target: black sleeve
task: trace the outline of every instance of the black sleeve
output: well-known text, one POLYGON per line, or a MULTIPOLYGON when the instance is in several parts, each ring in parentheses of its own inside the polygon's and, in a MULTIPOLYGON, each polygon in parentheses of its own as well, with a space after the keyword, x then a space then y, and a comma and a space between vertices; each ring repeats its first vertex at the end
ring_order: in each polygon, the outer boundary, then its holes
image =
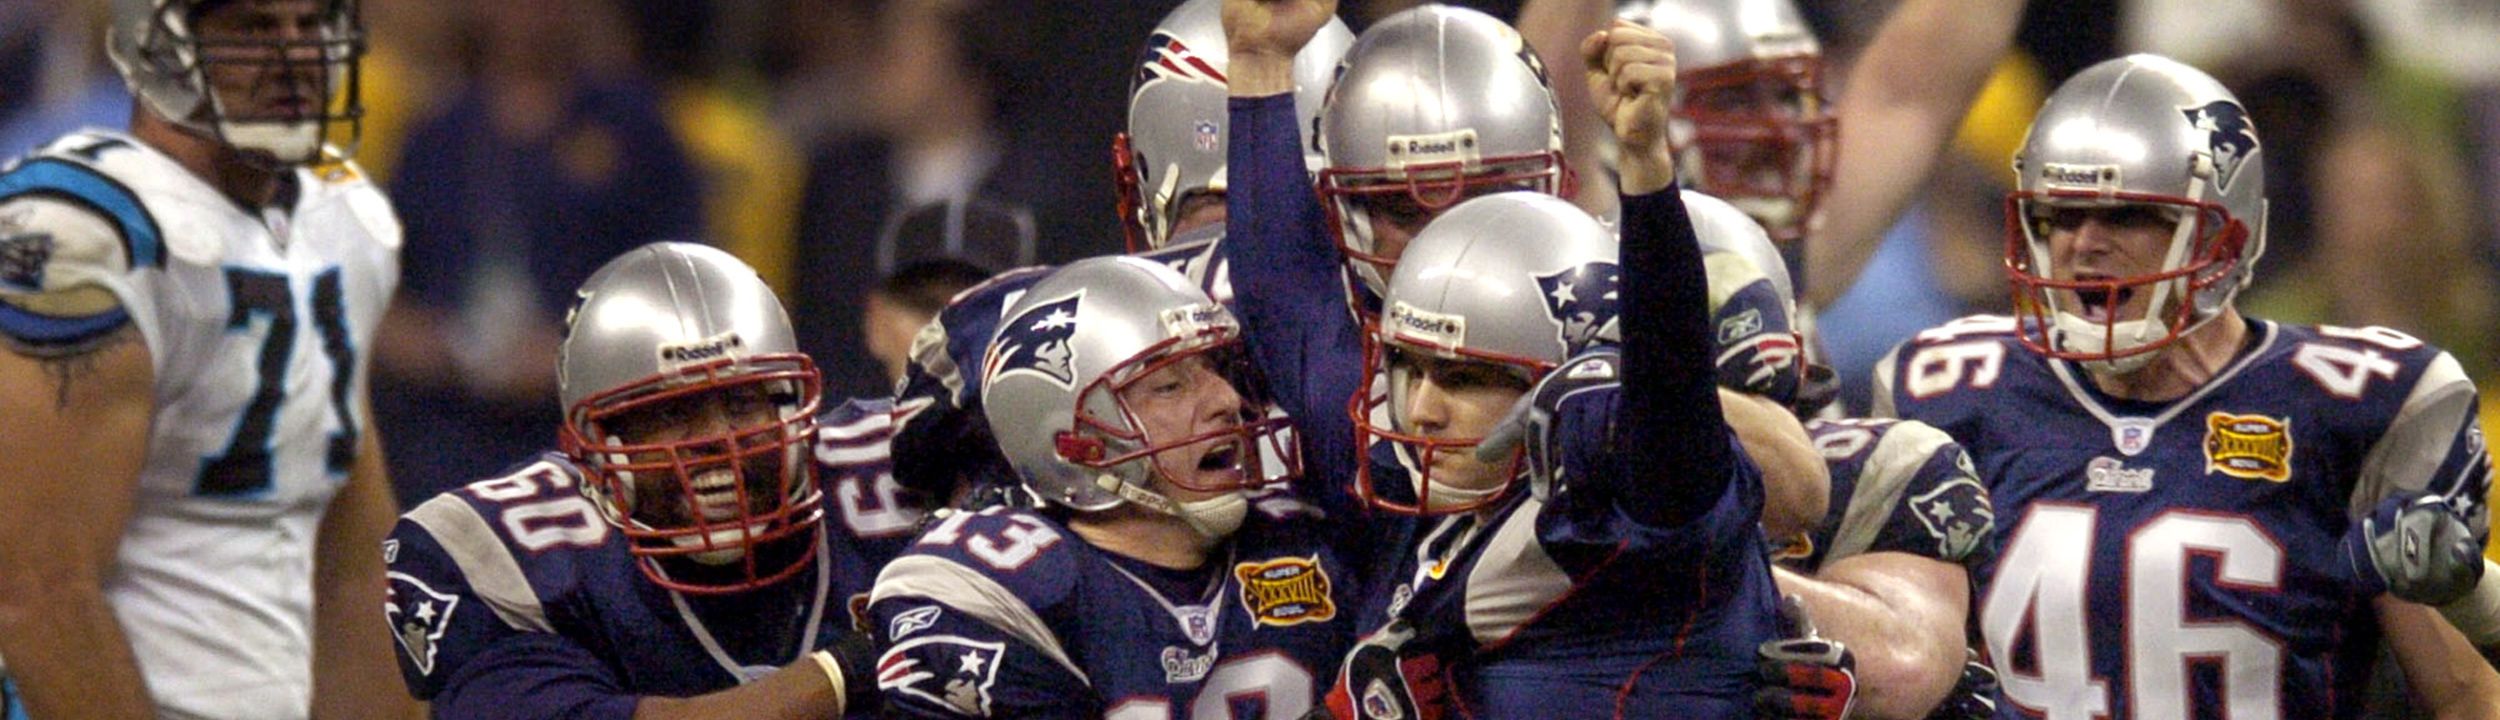
POLYGON ((1664 477, 1673 478, 1659 494, 1656 522, 1672 527, 1704 514, 1723 493, 1734 475, 1728 466, 1737 461, 1717 396, 1707 306, 1707 280, 1697 236, 1677 187, 1672 185, 1656 193, 1623 197, 1621 309, 1623 380, 1622 417, 1613 427, 1611 445, 1627 452, 1631 467, 1659 469, 1664 477))

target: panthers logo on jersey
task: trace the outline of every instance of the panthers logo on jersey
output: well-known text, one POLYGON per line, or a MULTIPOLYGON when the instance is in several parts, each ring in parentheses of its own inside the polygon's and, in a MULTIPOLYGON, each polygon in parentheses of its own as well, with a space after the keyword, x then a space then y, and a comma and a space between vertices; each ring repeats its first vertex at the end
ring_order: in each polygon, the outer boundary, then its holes
POLYGON ((1574 352, 1584 348, 1592 340, 1618 337, 1618 293, 1621 277, 1620 265, 1610 262, 1593 262, 1536 277, 1549 315, 1558 325, 1558 337, 1574 352))
POLYGON ((2209 151, 2215 164, 2216 186, 2222 192, 2228 192, 2239 168, 2260 149, 2252 124, 2245 110, 2234 101, 2219 100, 2199 107, 2181 109, 2189 123, 2208 134, 2209 151))
POLYGON ((983 374, 992 382, 1014 374, 1029 374, 1044 378, 1064 389, 1072 389, 1075 353, 1071 340, 1075 334, 1083 292, 1079 291, 1067 297, 1037 305, 1003 323, 989 357, 989 366, 983 374))

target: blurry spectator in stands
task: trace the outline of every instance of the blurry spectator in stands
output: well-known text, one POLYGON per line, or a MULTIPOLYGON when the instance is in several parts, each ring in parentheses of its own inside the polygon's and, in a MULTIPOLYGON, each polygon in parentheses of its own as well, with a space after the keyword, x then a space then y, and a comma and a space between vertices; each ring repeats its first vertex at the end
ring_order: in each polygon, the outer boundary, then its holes
POLYGON ((402 291, 375 347, 377 421, 395 444, 389 460, 405 506, 465 479, 485 476, 547 444, 546 428, 556 427, 554 355, 572 290, 610 257, 650 241, 702 237, 697 177, 665 123, 655 87, 632 70, 630 47, 607 0, 468 0, 462 19, 475 39, 468 84, 410 133, 392 189, 407 229, 402 291))
MULTIPOLYGON (((767 53, 781 50, 767 46, 768 28, 790 12, 762 2, 686 2, 682 0, 622 0, 635 41, 637 63, 659 84, 670 132, 681 142, 700 179, 706 238, 752 267, 783 298, 796 292, 793 233, 806 168, 805 155, 770 114, 771 95, 761 68, 767 53)), ((841 105, 846 97, 819 97, 817 104, 841 105)), ((811 5, 848 6, 819 0, 811 5)))
POLYGON ((987 279, 994 271, 965 261, 947 258, 912 261, 897 268, 880 281, 868 298, 862 323, 866 330, 867 352, 883 367, 890 384, 899 384, 904 374, 910 346, 914 338, 955 295, 987 279))
POLYGON ((2248 302, 2264 315, 2290 321, 2353 326, 2386 325, 2448 348, 2476 376, 2488 376, 2494 368, 2495 288, 2489 265, 2478 261, 2471 204, 2475 202, 2461 154, 2454 90, 2424 82, 2420 74, 2387 62, 2349 4, 2332 0, 2278 0, 2270 5, 2277 39, 2219 66, 2218 76, 2247 99, 2251 120, 2268 133, 2270 217, 2268 263, 2289 272, 2253 287, 2248 302))
MULTIPOLYGON (((920 318, 898 332, 902 344, 892 347, 894 360, 889 363, 879 345, 895 338, 878 338, 880 318, 900 323, 895 313, 877 314, 878 295, 899 278, 911 288, 948 286, 963 278, 1036 263, 1036 237, 1033 214, 1022 207, 988 199, 945 198, 913 207, 886 220, 874 239, 836 252, 827 242, 806 242, 821 262, 790 300, 801 346, 819 364, 829 396, 877 396, 891 394, 909 338, 954 292, 950 290, 929 301, 891 302, 889 310, 911 309, 920 318), (886 278, 873 292, 856 278, 886 278)), ((911 290, 887 301, 926 295, 934 290, 911 290)))
MULTIPOLYGON (((812 153, 796 231, 795 265, 800 281, 794 311, 804 347, 821 352, 815 356, 830 395, 855 395, 891 392, 883 373, 871 359, 857 352, 862 335, 859 322, 869 287, 859 279, 880 277, 894 266, 881 259, 879 237, 906 208, 967 198, 1009 198, 998 174, 1002 162, 1041 151, 1027 145, 1010 154, 993 128, 997 118, 990 73, 976 71, 961 41, 964 25, 999 10, 974 0, 883 0, 877 13, 870 72, 860 79, 866 123, 861 132, 837 136, 812 153)), ((1058 182, 1110 177, 1109 131, 1103 132, 1087 165, 1059 170, 1058 182)), ((1117 213, 1109 195, 1088 208, 1108 226, 1117 213)), ((1054 72, 1068 72, 1067 59, 1054 55, 1047 60, 1054 72)), ((1001 259, 1021 265, 1035 260, 1029 251, 1001 259)), ((1115 230, 1108 251, 1119 249, 1115 230)))
POLYGON ((108 17, 105 0, 77 0, 69 2, 0 1, 0 158, 14 157, 85 126, 122 128, 130 118, 133 102, 121 78, 106 61, 101 42, 108 17))

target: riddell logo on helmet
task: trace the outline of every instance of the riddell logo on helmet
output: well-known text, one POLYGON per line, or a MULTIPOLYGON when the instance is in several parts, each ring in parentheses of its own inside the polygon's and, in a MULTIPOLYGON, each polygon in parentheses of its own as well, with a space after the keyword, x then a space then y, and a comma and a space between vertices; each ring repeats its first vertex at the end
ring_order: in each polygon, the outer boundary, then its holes
POLYGON ((1389 319, 1393 336, 1399 339, 1445 348, 1455 348, 1464 344, 1465 321, 1462 316, 1425 311, 1399 301, 1390 308, 1389 319))
POLYGON ((657 351, 662 368, 673 371, 687 366, 700 364, 740 354, 745 346, 742 337, 733 331, 694 342, 662 344, 657 351))
POLYGON ((2114 165, 2083 165, 2059 163, 2046 163, 2042 165, 2041 181, 2045 189, 2074 190, 2079 189, 2100 192, 2116 192, 2120 183, 2120 169, 2114 165))
POLYGON ((1450 132, 1415 135, 1392 135, 1387 138, 1390 167, 1405 167, 1411 165, 1474 161, 1478 156, 1478 142, 1474 129, 1462 129, 1450 132))

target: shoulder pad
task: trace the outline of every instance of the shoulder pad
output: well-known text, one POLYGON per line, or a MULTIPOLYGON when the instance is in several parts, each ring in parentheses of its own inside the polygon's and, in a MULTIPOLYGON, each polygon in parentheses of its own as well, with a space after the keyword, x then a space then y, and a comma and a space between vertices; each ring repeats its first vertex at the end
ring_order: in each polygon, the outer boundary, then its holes
POLYGON ((1920 332, 1896 346, 1877 363, 1873 375, 1873 415, 1896 416, 1903 414, 1900 405, 1904 399, 1914 402, 1940 396, 1960 387, 1990 387, 2009 360, 2029 357, 2029 351, 2020 345, 2018 319, 2008 316, 1974 314, 1920 332))
POLYGON ((1058 631, 1045 619, 1072 597, 1079 572, 1067 543, 1079 542, 1057 525, 1032 512, 996 507, 977 512, 957 513, 929 529, 920 541, 883 569, 877 577, 870 602, 874 605, 898 599, 929 599, 1026 642, 1074 669, 1059 641, 1058 631))
POLYGON ((1831 542, 1822 563, 1870 551, 1898 551, 1957 563, 1968 557, 1992 537, 1994 517, 1988 494, 1965 451, 1942 431, 1918 421, 1814 421, 1808 429, 1833 469, 1836 488, 1849 487, 1847 497, 1834 496, 1837 527, 1830 529, 1831 542))
POLYGON ((133 200, 115 197, 127 189, 67 162, 44 160, 22 165, 0 177, 0 334, 21 345, 41 349, 69 349, 97 339, 132 322, 123 298, 136 292, 128 276, 133 268, 161 262, 162 254, 155 251, 155 226, 133 200), (139 224, 127 232, 108 206, 129 211, 123 222, 139 224), (96 193, 96 199, 75 193, 96 193))
POLYGON ((559 457, 550 453, 501 477, 480 481, 437 496, 404 514, 396 535, 417 527, 427 534, 485 604, 513 628, 550 633, 540 590, 561 595, 573 574, 568 570, 582 552, 599 553, 594 563, 624 560, 621 549, 606 555, 619 538, 591 501, 579 492, 580 472, 559 457))

